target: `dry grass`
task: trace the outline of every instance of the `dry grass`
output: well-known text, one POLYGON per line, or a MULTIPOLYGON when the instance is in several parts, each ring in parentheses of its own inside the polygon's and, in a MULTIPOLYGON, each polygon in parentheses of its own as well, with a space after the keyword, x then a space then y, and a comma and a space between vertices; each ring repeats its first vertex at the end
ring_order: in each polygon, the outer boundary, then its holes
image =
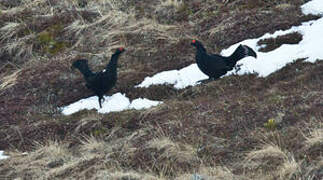
POLYGON ((0 80, 1 84, 0 85, 0 90, 4 90, 5 88, 9 88, 14 85, 15 85, 17 78, 17 77, 21 70, 18 70, 16 71, 11 74, 4 77, 0 80))
POLYGON ((306 138, 305 144, 306 144, 307 149, 311 149, 317 147, 321 147, 323 144, 323 129, 321 128, 317 129, 313 129, 310 133, 306 138))
POLYGON ((290 157, 289 160, 285 161, 282 165, 279 171, 279 176, 281 180, 288 179, 299 178, 301 174, 302 174, 300 164, 293 158, 295 157, 290 157))
POLYGON ((161 0, 161 5, 164 6, 173 6, 177 8, 178 8, 183 4, 183 0, 161 0))
POLYGON ((120 180, 129 180, 127 179, 136 180, 167 180, 164 178, 162 178, 151 175, 147 173, 141 172, 142 173, 133 171, 128 172, 116 171, 118 172, 101 171, 103 172, 99 172, 96 178, 103 179, 120 180))
POLYGON ((197 156, 196 151, 191 145, 173 142, 167 137, 160 137, 151 140, 145 144, 147 148, 148 148, 150 152, 155 152, 151 154, 154 161, 151 168, 155 171, 162 175, 166 175, 170 174, 174 176, 179 173, 187 171, 195 166, 200 162, 197 156))
POLYGON ((248 153, 245 160, 242 165, 245 169, 246 175, 253 178, 270 179, 274 179, 275 175, 281 166, 287 161, 288 161, 288 157, 286 153, 279 147, 275 145, 265 144, 261 149, 252 151, 248 153))
POLYGON ((201 166, 197 172, 193 174, 185 174, 180 176, 176 178, 176 180, 195 179, 202 179, 200 178, 207 180, 217 179, 218 180, 234 180, 238 179, 243 180, 248 179, 248 178, 241 176, 234 175, 229 168, 225 167, 218 166, 214 167, 209 167, 201 166))
POLYGON ((165 137, 161 137, 163 138, 154 139, 148 142, 147 143, 147 148, 157 149, 157 151, 162 153, 158 156, 158 160, 166 159, 173 160, 180 163, 182 162, 186 162, 190 163, 196 159, 196 150, 192 147, 189 145, 183 145, 176 143, 172 141, 169 138, 165 137))
POLYGON ((36 142, 35 145, 36 143, 35 147, 37 150, 29 154, 29 157, 33 159, 38 159, 49 158, 49 160, 58 160, 56 159, 68 160, 71 156, 71 155, 65 144, 60 143, 56 141, 49 141, 46 143, 45 144, 36 142))
POLYGON ((89 136, 82 138, 85 140, 81 140, 82 146, 82 151, 86 152, 87 153, 96 153, 96 154, 105 152, 106 147, 107 148, 106 144, 103 140, 99 140, 93 136, 89 136))
POLYGON ((288 157, 285 152, 282 151, 281 148, 275 145, 264 145, 260 150, 256 150, 251 152, 247 154, 247 161, 251 161, 259 159, 268 158, 275 158, 279 159, 284 160, 288 159, 288 157))

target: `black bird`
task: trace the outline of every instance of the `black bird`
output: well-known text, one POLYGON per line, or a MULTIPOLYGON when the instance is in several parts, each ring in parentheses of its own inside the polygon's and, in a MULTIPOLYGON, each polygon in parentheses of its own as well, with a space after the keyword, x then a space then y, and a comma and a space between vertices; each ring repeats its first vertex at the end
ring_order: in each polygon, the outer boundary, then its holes
POLYGON ((73 62, 72 67, 73 68, 77 68, 82 73, 84 78, 86 82, 86 86, 95 93, 98 97, 100 108, 102 108, 102 100, 104 101, 103 95, 107 92, 113 87, 115 86, 117 79, 117 62, 120 54, 125 51, 125 49, 121 47, 122 48, 118 48, 112 56, 110 61, 106 68, 99 72, 92 72, 89 68, 88 64, 88 60, 84 59, 80 59, 73 62))
POLYGON ((196 47, 197 51, 196 52, 196 62, 200 70, 210 78, 207 80, 202 80, 201 82, 213 80, 217 79, 228 72, 229 71, 233 69, 238 61, 243 58, 248 56, 257 57, 256 53, 249 47, 245 45, 239 45, 239 46, 233 53, 233 54, 227 57, 215 54, 207 54, 206 50, 201 42, 196 40, 192 40, 192 45, 196 47))

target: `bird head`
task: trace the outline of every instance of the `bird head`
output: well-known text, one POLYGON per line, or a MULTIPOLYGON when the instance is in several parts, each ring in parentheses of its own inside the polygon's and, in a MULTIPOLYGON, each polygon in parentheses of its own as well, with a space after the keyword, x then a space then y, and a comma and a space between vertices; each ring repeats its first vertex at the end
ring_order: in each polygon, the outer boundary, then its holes
POLYGON ((122 47, 121 47, 117 49, 116 48, 115 54, 120 54, 126 50, 122 47))
POLYGON ((199 50, 199 49, 203 51, 207 51, 206 50, 200 41, 193 39, 191 43, 191 45, 195 47, 199 50))
POLYGON ((201 45, 202 45, 200 41, 193 39, 191 43, 191 45, 195 46, 196 47, 200 46, 201 45))

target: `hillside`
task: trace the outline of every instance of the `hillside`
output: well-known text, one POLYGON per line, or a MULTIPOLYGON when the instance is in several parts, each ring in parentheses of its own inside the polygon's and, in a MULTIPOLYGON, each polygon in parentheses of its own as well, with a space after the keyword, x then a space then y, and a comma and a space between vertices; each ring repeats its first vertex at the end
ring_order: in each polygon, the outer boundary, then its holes
MULTIPOLYGON (((306 57, 281 55, 253 59, 254 63, 279 60, 290 63, 262 77, 260 72, 244 72, 244 63, 241 67, 243 72, 234 73, 209 83, 177 88, 170 83, 136 87, 146 79, 164 71, 184 68, 195 62, 195 50, 190 44, 192 39, 200 39, 210 52, 219 53, 235 44, 248 39, 256 39, 268 33, 289 29, 306 23, 310 26, 322 16, 318 13, 303 13, 301 6, 309 0, 231 0, 227 1, 213 0, 164 1, 96 0, 91 1, 77 0, 56 1, 52 0, 1 0, 0 6, 0 148, 10 157, 0 161, 0 177, 11 179, 187 179, 305 179, 318 180, 323 178, 323 58, 313 55, 311 63, 306 57), (80 73, 70 68, 73 61, 79 58, 87 58, 93 70, 100 70, 105 66, 114 50, 122 45, 127 50, 119 59, 117 85, 107 95, 122 93, 131 101, 140 98, 163 102, 153 107, 139 110, 129 109, 117 112, 101 113, 95 109, 78 111, 69 115, 63 114, 61 108, 94 95, 87 89, 80 73)), ((257 42, 260 47, 259 52, 272 52, 285 44, 297 45, 305 38, 301 32, 292 32, 272 38, 265 38, 257 42)))

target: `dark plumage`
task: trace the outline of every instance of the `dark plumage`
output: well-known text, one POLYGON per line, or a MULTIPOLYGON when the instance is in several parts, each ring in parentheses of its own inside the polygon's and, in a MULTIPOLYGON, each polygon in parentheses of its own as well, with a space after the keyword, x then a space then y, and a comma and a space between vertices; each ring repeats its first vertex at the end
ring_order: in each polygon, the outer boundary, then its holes
POLYGON ((84 59, 80 59, 75 61, 72 65, 72 68, 77 68, 83 75, 86 82, 86 86, 91 90, 98 96, 100 108, 102 108, 102 100, 104 101, 103 95, 107 92, 113 87, 115 86, 117 79, 117 63, 119 55, 123 52, 124 52, 124 48, 120 48, 115 51, 115 52, 111 57, 111 59, 109 63, 104 70, 103 70, 99 72, 92 72, 89 68, 88 64, 88 60, 84 59))
POLYGON ((225 74, 229 71, 233 69, 238 61, 243 58, 249 56, 257 57, 256 53, 249 47, 245 45, 239 45, 239 47, 235 50, 233 54, 227 57, 222 56, 215 54, 207 54, 206 50, 200 41, 194 40, 193 40, 191 44, 196 47, 196 62, 200 70, 209 77, 209 80, 213 80, 218 78, 225 74))

